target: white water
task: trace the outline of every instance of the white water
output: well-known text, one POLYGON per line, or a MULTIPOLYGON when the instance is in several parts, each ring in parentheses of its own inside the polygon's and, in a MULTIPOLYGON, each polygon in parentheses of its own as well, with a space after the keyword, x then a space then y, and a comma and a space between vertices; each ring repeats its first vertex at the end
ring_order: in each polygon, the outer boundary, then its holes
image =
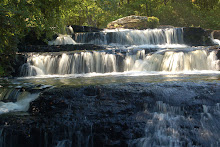
MULTIPOLYGON (((193 122, 195 122, 194 118, 186 117, 184 117, 184 111, 179 107, 171 106, 160 101, 159 100, 156 104, 155 112, 149 112, 145 110, 146 115, 148 115, 152 116, 152 118, 147 120, 146 124, 145 133, 145 137, 143 138, 137 139, 135 142, 135 146, 141 147, 145 147, 147 146, 151 147, 156 146, 168 146, 172 147, 181 146, 185 146, 186 144, 186 139, 190 140, 191 135, 195 135, 193 134, 189 134, 185 136, 185 140, 182 138, 182 132, 185 128, 181 129, 182 124, 186 124, 189 122, 193 124, 193 122)), ((197 120, 196 121, 202 124, 202 128, 201 126, 198 131, 198 136, 202 138, 196 138, 199 140, 204 139, 211 140, 211 142, 210 146, 218 146, 220 142, 216 142, 214 141, 219 140, 217 136, 219 135, 215 136, 219 132, 213 127, 218 125, 214 121, 219 120, 214 117, 219 117, 220 113, 219 104, 217 104, 213 106, 209 106, 203 105, 203 112, 200 113, 201 117, 197 120), (213 113, 211 114, 210 112, 209 114, 209 110, 213 113)), ((188 146, 194 146, 193 142, 187 141, 187 147, 188 146)))
MULTIPOLYGON (((154 45, 150 44, 152 45, 146 44, 142 45, 132 45, 128 47, 124 48, 128 50, 131 49, 145 49, 154 48, 159 49, 157 48, 162 49, 171 48, 175 49, 179 48, 177 49, 181 48, 185 48, 189 47, 189 46, 182 44, 168 44, 158 45, 154 45)), ((122 46, 116 46, 122 48, 124 47, 122 46)))
POLYGON ((29 107, 30 102, 36 99, 39 95, 40 94, 29 94, 27 95, 26 96, 26 97, 22 99, 17 101, 18 102, 4 102, 0 101, 0 114, 11 112, 23 111, 27 111, 29 107))
POLYGON ((79 43, 87 43, 99 45, 109 45, 113 44, 122 45, 141 45, 145 44, 152 45, 156 45, 177 44, 183 44, 182 28, 168 28, 166 29, 156 29, 136 30, 131 30, 127 29, 123 30, 124 29, 104 30, 103 32, 93 33, 77 33, 75 36, 75 40, 79 43))
POLYGON ((220 40, 218 39, 212 39, 212 41, 216 44, 220 45, 220 40))
POLYGON ((120 53, 116 54, 111 54, 104 52, 99 52, 95 51, 91 52, 85 52, 68 54, 64 53, 60 56, 61 55, 34 55, 29 57, 27 63, 22 66, 21 71, 21 76, 29 76, 52 75, 78 74, 89 73, 109 73, 130 71, 147 72, 153 71, 180 72, 195 71, 206 70, 219 71, 219 61, 217 59, 215 51, 209 52, 206 50, 171 50, 167 50, 159 51, 155 53, 151 54, 146 54, 144 49, 136 52, 136 54, 130 54, 129 52, 124 55, 120 53))
POLYGON ((55 40, 51 41, 48 42, 48 45, 63 45, 72 44, 76 44, 76 42, 72 39, 70 35, 59 35, 55 40))
POLYGON ((63 53, 62 56, 41 55, 35 55, 28 58, 28 63, 22 66, 21 73, 21 75, 30 76, 40 75, 57 74, 61 75, 65 74, 84 73, 98 72, 99 73, 112 72, 116 72, 117 70, 116 60, 116 56, 112 54, 108 54, 104 52, 80 52, 82 53, 77 53, 70 55, 63 53))
POLYGON ((139 59, 139 55, 133 56, 127 56, 125 59, 125 71, 169 71, 173 72, 182 71, 203 70, 218 70, 219 68, 219 62, 216 58, 215 53, 214 51, 209 54, 204 50, 197 50, 189 52, 181 52, 167 51, 163 54, 157 54, 157 53, 150 55, 145 56, 144 49, 141 54, 143 54, 142 57, 144 54, 144 59, 142 60, 139 59))

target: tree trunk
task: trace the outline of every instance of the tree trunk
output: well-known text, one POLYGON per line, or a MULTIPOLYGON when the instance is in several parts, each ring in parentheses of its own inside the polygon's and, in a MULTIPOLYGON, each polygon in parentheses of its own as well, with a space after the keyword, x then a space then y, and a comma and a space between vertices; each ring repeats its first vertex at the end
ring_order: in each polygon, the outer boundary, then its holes
POLYGON ((148 16, 148 3, 147 2, 145 3, 147 16, 148 16))

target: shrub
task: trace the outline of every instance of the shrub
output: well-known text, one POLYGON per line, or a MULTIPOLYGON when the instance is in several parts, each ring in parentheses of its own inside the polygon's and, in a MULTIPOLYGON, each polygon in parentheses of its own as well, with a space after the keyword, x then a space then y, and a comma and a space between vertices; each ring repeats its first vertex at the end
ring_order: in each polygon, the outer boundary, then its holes
POLYGON ((157 17, 151 16, 153 17, 148 17, 147 26, 150 28, 155 28, 159 26, 159 19, 157 17))

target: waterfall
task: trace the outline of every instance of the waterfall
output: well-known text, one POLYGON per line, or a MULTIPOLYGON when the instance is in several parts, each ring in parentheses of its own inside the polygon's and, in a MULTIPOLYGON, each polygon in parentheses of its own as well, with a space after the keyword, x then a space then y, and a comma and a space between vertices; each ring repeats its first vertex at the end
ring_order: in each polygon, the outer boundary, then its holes
POLYGON ((112 54, 104 52, 92 51, 94 52, 88 52, 72 53, 68 54, 64 53, 61 55, 35 55, 28 57, 27 63, 22 66, 20 75, 23 76, 49 75, 57 74, 59 75, 70 74, 93 73, 93 72, 98 73, 121 72, 128 71, 164 71, 175 72, 182 71, 205 70, 219 70, 219 60, 217 60, 216 53, 215 51, 209 52, 206 50, 192 50, 188 51, 184 50, 169 50, 159 51, 155 53, 151 53, 147 54, 145 50, 140 50, 133 54, 127 53, 123 55, 120 53, 116 53, 112 54))
POLYGON ((70 35, 59 35, 55 40, 51 41, 48 42, 48 45, 61 45, 72 44, 76 44, 76 42, 72 39, 70 35))
POLYGON ((214 30, 211 34, 211 39, 214 44, 219 45, 220 45, 220 40, 215 38, 214 37, 213 33, 214 35, 214 30))
POLYGON ((112 54, 109 54, 105 52, 99 52, 93 51, 95 52, 86 52, 76 53, 68 55, 64 53, 60 56, 60 55, 55 56, 47 55, 36 55, 29 57, 27 63, 21 67, 21 71, 20 75, 23 76, 34 76, 38 75, 59 74, 61 75, 66 74, 72 74, 87 73, 98 72, 96 73, 116 72, 117 70, 116 59, 116 55, 112 54))
POLYGON ((212 39, 213 43, 219 45, 220 45, 220 40, 218 39, 212 39))
POLYGON ((0 114, 11 112, 18 111, 27 111, 29 107, 30 102, 36 99, 39 95, 39 93, 31 93, 24 90, 23 92, 21 88, 1 88, 0 91, 0 114))
POLYGON ((132 58, 129 56, 126 57, 125 64, 125 70, 128 71, 132 70, 135 71, 169 71, 173 72, 182 71, 203 70, 218 70, 219 68, 219 62, 217 59, 215 51, 209 53, 205 50, 194 50, 196 51, 185 52, 181 51, 179 52, 171 51, 167 51, 163 54, 156 53, 151 55, 147 55, 142 61, 138 57, 132 58))
POLYGON ((156 29, 136 30, 127 30, 129 29, 123 30, 118 29, 112 30, 104 30, 103 32, 85 33, 79 33, 75 34, 75 40, 80 43, 87 43, 99 45, 119 44, 122 45, 136 45, 151 44, 155 45, 170 44, 183 44, 183 32, 182 28, 169 28, 165 29, 156 29))

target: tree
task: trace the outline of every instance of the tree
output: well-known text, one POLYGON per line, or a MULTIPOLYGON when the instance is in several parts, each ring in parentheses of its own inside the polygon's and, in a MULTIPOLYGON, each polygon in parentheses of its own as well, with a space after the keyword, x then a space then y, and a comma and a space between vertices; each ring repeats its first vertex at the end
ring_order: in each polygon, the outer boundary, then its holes
POLYGON ((13 71, 12 68, 13 63, 16 53, 17 49, 17 45, 20 39, 34 27, 36 31, 37 37, 41 36, 45 32, 51 32, 51 26, 55 26, 56 28, 60 28, 61 16, 60 6, 64 4, 64 0, 53 1, 49 0, 2 0, 0 3, 0 20, 1 18, 0 27, 0 76, 3 76, 9 74, 9 71, 13 71))

